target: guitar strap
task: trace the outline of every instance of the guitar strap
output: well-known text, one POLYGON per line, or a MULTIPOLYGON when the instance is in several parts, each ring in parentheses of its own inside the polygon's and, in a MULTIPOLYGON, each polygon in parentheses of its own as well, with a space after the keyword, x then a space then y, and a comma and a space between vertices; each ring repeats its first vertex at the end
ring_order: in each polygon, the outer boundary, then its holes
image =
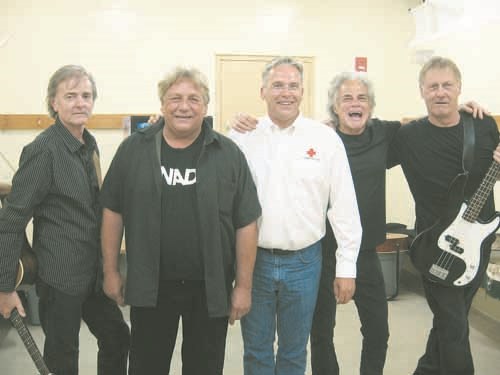
MULTIPOLYGON (((95 168, 95 172, 96 172, 99 189, 100 190, 102 186, 102 174, 101 170, 100 161, 99 157, 95 149, 92 156, 93 160, 93 163, 95 168)), ((465 146, 465 141, 464 143, 464 148, 465 146)))
POLYGON ((475 141, 475 134, 473 120, 471 114, 462 114, 464 130, 463 153, 462 165, 464 172, 471 172, 473 162, 475 141))

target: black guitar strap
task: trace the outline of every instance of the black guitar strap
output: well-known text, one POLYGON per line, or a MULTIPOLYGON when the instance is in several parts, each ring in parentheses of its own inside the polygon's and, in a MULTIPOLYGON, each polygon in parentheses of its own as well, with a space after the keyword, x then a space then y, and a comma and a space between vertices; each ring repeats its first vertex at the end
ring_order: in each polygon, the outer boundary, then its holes
POLYGON ((464 172, 471 172, 473 160, 474 156, 475 134, 473 120, 471 114, 462 114, 463 123, 464 129, 463 154, 462 165, 464 172))

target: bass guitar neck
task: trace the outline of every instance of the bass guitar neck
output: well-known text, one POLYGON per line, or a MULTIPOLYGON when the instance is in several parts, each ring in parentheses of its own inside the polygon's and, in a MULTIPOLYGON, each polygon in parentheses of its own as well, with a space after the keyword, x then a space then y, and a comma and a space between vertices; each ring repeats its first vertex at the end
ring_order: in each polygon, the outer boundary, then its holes
POLYGON ((32 359, 40 375, 55 375, 50 372, 43 359, 42 355, 39 350, 31 334, 17 310, 18 309, 14 309, 11 314, 10 319, 11 323, 16 329, 19 335, 22 340, 24 345, 32 359))

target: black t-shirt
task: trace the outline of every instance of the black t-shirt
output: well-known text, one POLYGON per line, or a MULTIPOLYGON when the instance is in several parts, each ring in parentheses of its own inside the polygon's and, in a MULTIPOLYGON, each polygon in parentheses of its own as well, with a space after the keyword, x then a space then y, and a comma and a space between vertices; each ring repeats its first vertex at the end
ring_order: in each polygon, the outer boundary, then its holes
POLYGON ((162 186, 161 202, 162 208, 161 229, 161 280, 204 280, 203 258, 199 243, 200 237, 196 189, 196 169, 203 142, 203 131, 197 138, 190 146, 180 149, 172 148, 164 140, 161 150, 161 164, 162 186))
MULTIPOLYGON (((360 216, 363 231, 361 249, 373 249, 379 244, 384 242, 386 237, 385 232, 386 217, 385 196, 387 155, 389 146, 401 124, 399 121, 384 121, 377 119, 371 119, 363 133, 359 135, 351 135, 343 133, 337 129, 338 134, 344 143, 351 170, 360 216)), ((327 224, 327 238, 334 236, 331 227, 327 224)))
MULTIPOLYGON (((416 227, 419 232, 434 224, 443 212, 448 203, 448 194, 450 185, 456 176, 463 172, 462 163, 464 128, 462 118, 457 125, 445 128, 432 125, 427 117, 403 126, 396 136, 393 147, 389 156, 389 166, 395 165, 400 163, 415 201, 416 219, 416 227)), ((474 157, 472 168, 469 175, 465 191, 465 198, 472 196, 478 187, 492 162, 493 152, 499 142, 499 134, 495 121, 487 115, 483 120, 474 119, 475 140, 474 157)), ((479 216, 484 219, 489 218, 495 211, 493 196, 492 192, 479 216)))

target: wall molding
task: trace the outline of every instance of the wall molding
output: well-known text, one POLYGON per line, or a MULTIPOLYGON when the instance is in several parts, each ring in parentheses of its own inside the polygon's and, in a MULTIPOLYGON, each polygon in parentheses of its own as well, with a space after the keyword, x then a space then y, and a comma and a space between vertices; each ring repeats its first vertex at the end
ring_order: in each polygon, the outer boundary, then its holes
MULTIPOLYGON (((45 129, 55 121, 46 114, 0 114, 0 130, 37 129, 45 129)), ((132 114, 93 114, 88 123, 87 128, 92 129, 123 129, 123 118, 132 115, 132 114)), ((492 115, 496 122, 499 129, 500 129, 500 115, 492 115)), ((402 122, 411 120, 411 118, 404 118, 402 122)), ((149 116, 149 114, 133 114, 134 115, 142 115, 149 116)))
MULTIPOLYGON (((54 120, 45 114, 0 114, 0 129, 7 130, 32 129, 45 129, 55 122, 54 120)), ((128 116, 135 115, 142 115, 140 114, 93 114, 87 125, 87 128, 92 129, 123 129, 123 119, 128 116)))

